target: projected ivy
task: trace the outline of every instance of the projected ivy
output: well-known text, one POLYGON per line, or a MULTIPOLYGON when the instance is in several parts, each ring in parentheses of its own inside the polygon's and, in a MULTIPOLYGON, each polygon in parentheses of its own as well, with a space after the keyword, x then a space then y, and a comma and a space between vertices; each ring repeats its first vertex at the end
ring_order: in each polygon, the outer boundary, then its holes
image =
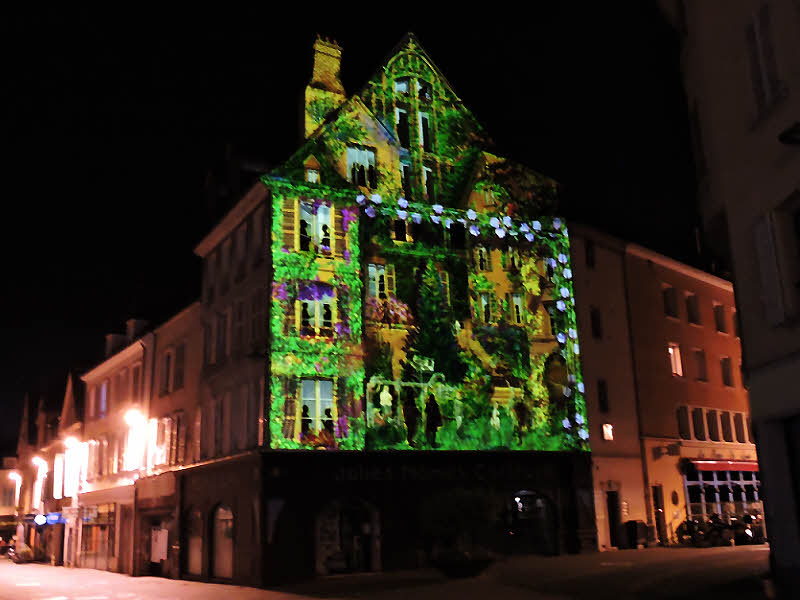
POLYGON ((262 179, 272 197, 272 268, 270 437, 272 448, 361 450, 588 450, 588 434, 566 224, 552 215, 556 207, 554 181, 486 151, 484 130, 413 39, 396 53, 358 95, 328 105, 314 99, 306 109, 316 131, 278 171, 262 179), (302 181, 308 168, 315 170, 314 184, 302 181))

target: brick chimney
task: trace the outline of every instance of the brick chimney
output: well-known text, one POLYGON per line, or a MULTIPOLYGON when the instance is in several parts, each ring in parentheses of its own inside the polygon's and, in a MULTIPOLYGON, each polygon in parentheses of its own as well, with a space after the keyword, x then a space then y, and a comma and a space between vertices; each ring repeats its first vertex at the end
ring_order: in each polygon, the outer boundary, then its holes
POLYGON ((126 335, 110 333, 105 336, 105 358, 108 358, 114 354, 119 350, 126 345, 127 339, 126 335))
POLYGON ((305 120, 304 127, 306 139, 314 132, 330 112, 341 105, 346 99, 345 91, 340 79, 340 73, 342 49, 336 42, 318 37, 314 44, 314 61, 312 77, 305 91, 305 120))
POLYGON ((126 339, 129 344, 139 337, 149 323, 145 320, 131 318, 126 321, 126 339))

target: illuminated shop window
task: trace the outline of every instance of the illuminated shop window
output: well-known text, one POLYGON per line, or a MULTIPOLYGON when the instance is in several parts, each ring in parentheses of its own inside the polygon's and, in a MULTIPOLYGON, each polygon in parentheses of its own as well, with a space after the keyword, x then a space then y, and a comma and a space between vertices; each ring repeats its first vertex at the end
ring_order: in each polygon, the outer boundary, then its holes
POLYGON ((302 379, 301 384, 301 434, 307 434, 311 432, 319 433, 324 430, 333 434, 334 413, 333 394, 333 381, 324 379, 302 379))
POLYGON ((376 163, 374 150, 353 146, 347 147, 347 171, 350 182, 364 187, 375 188, 377 185, 376 163))
POLYGON ((613 425, 605 422, 602 426, 603 434, 603 439, 607 441, 613 441, 614 438, 613 433, 613 425))
POLYGON ((318 249, 323 252, 330 252, 332 235, 331 208, 323 203, 316 206, 306 202, 300 202, 299 207, 299 250, 304 251, 318 249))
POLYGON ((523 295, 519 293, 515 293, 511 295, 512 302, 513 314, 514 323, 518 324, 518 325, 523 323, 523 295))
POLYGON ((668 346, 668 353, 670 361, 671 369, 672 374, 676 376, 683 376, 683 372, 680 351, 679 345, 671 342, 668 346))

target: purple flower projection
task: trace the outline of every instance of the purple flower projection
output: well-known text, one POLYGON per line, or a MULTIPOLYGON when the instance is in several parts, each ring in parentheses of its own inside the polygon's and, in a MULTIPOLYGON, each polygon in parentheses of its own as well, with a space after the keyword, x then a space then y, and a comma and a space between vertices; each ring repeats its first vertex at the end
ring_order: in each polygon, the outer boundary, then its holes
POLYGON ((363 205, 365 202, 365 197, 363 194, 359 194, 356 198, 356 202, 360 205, 363 205))
POLYGON ((345 414, 340 414, 335 424, 335 437, 338 438, 346 437, 349 431, 349 427, 348 416, 345 414))
POLYGON ((408 214, 406 210, 397 209, 397 214, 398 218, 402 220, 406 220, 408 216, 408 214))
POLYGON ((398 206, 399 206, 404 209, 408 208, 408 201, 404 198, 401 197, 398 201, 398 206))
POLYGON ((381 204, 382 200, 380 195, 376 193, 371 196, 371 201, 375 204, 381 204))
POLYGON ((499 227, 495 229, 495 231, 496 235, 501 239, 505 237, 506 233, 504 229, 499 227))
POLYGON ((300 283, 298 293, 300 300, 309 301, 320 300, 326 298, 331 298, 334 296, 333 287, 330 285, 325 283, 313 281, 300 283))
POLYGON ((431 221, 435 224, 439 224, 440 222, 440 217, 436 215, 431 215, 430 217, 431 221))
POLYGON ((347 232, 351 223, 356 221, 358 214, 356 210, 352 210, 348 208, 343 208, 341 211, 343 219, 343 227, 345 232, 347 232))
POLYGON ((343 256, 347 264, 350 264, 351 260, 351 254, 349 250, 345 249, 343 252, 343 256))
POLYGON ((420 213, 415 212, 411 215, 414 223, 419 224, 421 223, 422 217, 420 213))
POLYGON ((535 238, 534 234, 529 232, 530 233, 526 233, 525 237, 529 242, 533 242, 535 238))
POLYGON ((440 215, 442 214, 444 209, 442 205, 438 204, 433 204, 432 208, 436 214, 440 215))
POLYGON ((466 213, 469 220, 475 220, 477 217, 477 213, 472 209, 468 209, 467 213, 466 213))
POLYGON ((373 218, 376 216, 376 212, 373 206, 369 205, 365 211, 367 215, 371 218, 373 218))
POLYGON ((528 233, 530 230, 529 226, 525 223, 522 223, 519 228, 521 232, 526 233, 528 233))
POLYGON ((503 224, 507 227, 511 227, 512 223, 512 220, 510 216, 504 216, 502 222, 503 220, 503 224))
POLYGON ((273 298, 279 300, 284 301, 288 300, 288 296, 287 287, 285 283, 277 284, 273 283, 273 298))
POLYGON ((500 225, 500 220, 496 217, 492 217, 490 220, 490 224, 493 228, 497 229, 500 225))
POLYGON ((449 218, 446 218, 443 223, 445 228, 449 230, 451 226, 453 221, 449 218))

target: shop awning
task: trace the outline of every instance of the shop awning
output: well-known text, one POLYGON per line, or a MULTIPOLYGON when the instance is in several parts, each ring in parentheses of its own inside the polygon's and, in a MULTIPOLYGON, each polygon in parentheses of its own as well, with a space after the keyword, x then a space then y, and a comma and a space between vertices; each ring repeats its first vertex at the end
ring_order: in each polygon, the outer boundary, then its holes
POLYGON ((758 471, 759 469, 757 461, 736 461, 714 460, 691 460, 698 471, 758 471))

